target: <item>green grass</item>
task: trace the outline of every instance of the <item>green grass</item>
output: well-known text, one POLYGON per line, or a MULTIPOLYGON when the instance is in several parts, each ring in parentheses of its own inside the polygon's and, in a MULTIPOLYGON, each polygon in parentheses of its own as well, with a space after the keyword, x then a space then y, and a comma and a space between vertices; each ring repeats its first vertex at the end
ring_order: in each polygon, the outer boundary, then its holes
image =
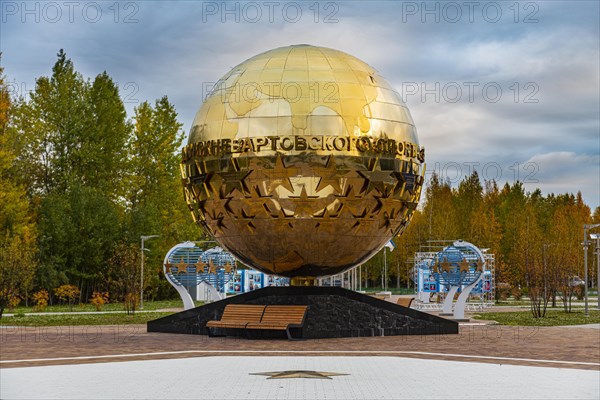
MULTIPOLYGON (((503 306, 530 306, 530 301, 527 296, 523 296, 523 298, 519 300, 516 300, 512 298, 505 300, 497 300, 494 305, 503 306)), ((563 309, 563 302, 561 298, 557 296, 556 305, 555 309, 563 309)), ((589 297, 588 301, 591 307, 597 306, 597 297, 589 297)), ((584 298, 580 300, 573 296, 572 302, 574 308, 576 302, 578 307, 584 302, 584 298)), ((548 308, 551 308, 552 303, 550 300, 548 303, 548 308)))
POLYGON ((0 320, 0 325, 17 326, 63 326, 86 325, 112 325, 135 324, 143 324, 150 320, 174 314, 170 312, 137 312, 133 315, 121 314, 82 314, 44 315, 35 315, 31 316, 17 315, 10 317, 2 317, 0 320))
POLYGON ((586 318, 582 310, 578 309, 570 313, 553 309, 546 312, 546 317, 536 319, 532 317, 531 311, 507 312, 487 312, 474 315, 475 319, 491 320, 496 321, 501 325, 522 326, 553 326, 576 325, 596 323, 600 323, 600 311, 594 310, 589 311, 590 316, 586 318))
MULTIPOLYGON (((179 308, 183 307, 181 299, 175 300, 151 301, 144 302, 144 310, 155 310, 167 308, 179 308)), ((92 312, 97 310, 94 305, 86 303, 83 303, 73 306, 72 311, 75 312, 92 312)), ((22 313, 32 313, 37 312, 31 307, 25 307, 24 305, 20 305, 11 310, 5 309, 4 312, 17 314, 22 313)), ((124 311, 125 309, 123 303, 109 303, 102 306, 102 311, 124 311)), ((46 308, 44 312, 69 312, 71 311, 68 305, 58 304, 60 305, 51 305, 46 308)), ((202 305, 203 302, 199 301, 195 302, 196 306, 202 305)))
MULTIPOLYGON (((415 294, 414 288, 404 288, 388 287, 387 291, 389 291, 393 294, 396 295, 402 295, 415 294)), ((369 294, 374 293, 380 292, 384 290, 382 287, 371 287, 365 288, 363 285, 362 290, 369 294)))

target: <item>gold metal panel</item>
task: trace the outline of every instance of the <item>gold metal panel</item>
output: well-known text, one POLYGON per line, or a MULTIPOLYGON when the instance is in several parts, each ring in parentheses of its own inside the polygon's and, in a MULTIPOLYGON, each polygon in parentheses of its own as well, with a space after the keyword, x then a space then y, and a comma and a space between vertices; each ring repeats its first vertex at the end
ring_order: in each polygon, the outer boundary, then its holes
POLYGON ((265 70, 272 69, 285 69, 286 59, 285 57, 277 58, 273 57, 268 60, 265 70))
POLYGON ((341 83, 346 83, 346 82, 355 84, 359 82, 355 74, 352 70, 346 69, 334 69, 333 72, 336 82, 341 83))

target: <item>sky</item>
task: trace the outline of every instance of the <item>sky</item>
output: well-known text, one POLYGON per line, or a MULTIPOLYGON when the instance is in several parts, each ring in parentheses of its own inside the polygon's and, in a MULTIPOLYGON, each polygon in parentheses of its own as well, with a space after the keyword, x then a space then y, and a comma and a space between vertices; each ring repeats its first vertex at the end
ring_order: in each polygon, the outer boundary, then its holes
POLYGON ((257 54, 277 47, 304 43, 337 49, 355 56, 373 66, 404 97, 417 127, 420 144, 426 147, 427 176, 435 171, 455 185, 475 168, 483 179, 494 179, 501 184, 522 181, 529 192, 539 187, 544 193, 581 192, 587 204, 594 208, 600 204, 600 14, 598 1, 453 1, 257 1, 253 2, 193 1, 0 1, 0 40, 1 62, 12 92, 24 96, 35 87, 35 78, 50 75, 58 50, 63 48, 84 77, 91 79, 105 70, 118 83, 130 116, 137 105, 167 95, 177 110, 185 131, 189 131, 195 114, 212 84, 236 65, 257 54))

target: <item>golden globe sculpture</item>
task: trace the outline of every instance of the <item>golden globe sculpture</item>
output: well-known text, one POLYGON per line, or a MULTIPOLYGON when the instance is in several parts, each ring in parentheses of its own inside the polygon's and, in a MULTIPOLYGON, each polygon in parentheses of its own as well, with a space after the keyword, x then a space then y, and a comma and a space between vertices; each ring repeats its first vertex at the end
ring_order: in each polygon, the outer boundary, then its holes
POLYGON ((418 203, 423 183, 424 149, 419 146, 415 126, 408 110, 398 94, 374 69, 357 58, 336 50, 306 45, 295 45, 271 50, 251 58, 235 67, 216 83, 195 117, 187 146, 183 148, 181 168, 186 201, 194 219, 224 247, 245 264, 264 272, 295 278, 294 282, 308 283, 318 276, 335 274, 364 262, 375 254, 394 236, 406 228, 418 203))

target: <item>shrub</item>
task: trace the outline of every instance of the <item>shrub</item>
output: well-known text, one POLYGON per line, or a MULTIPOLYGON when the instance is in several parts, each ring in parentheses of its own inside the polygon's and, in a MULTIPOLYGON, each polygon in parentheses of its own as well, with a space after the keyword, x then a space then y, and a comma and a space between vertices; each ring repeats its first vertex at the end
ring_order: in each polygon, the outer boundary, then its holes
POLYGON ((15 307, 17 307, 21 301, 21 299, 19 296, 15 296, 11 298, 8 303, 8 309, 9 311, 13 311, 15 307))
POLYGON ((497 284, 496 289, 496 300, 507 300, 512 287, 509 283, 501 282, 497 284))
POLYGON ((34 308, 33 306, 34 311, 41 312, 45 311, 46 307, 47 307, 49 298, 49 294, 47 290, 43 289, 35 293, 34 292, 33 298, 34 304, 35 302, 34 308))
POLYGON ((521 300, 521 299, 523 295, 523 291, 520 289, 522 288, 514 287, 516 288, 512 288, 511 293, 512 297, 516 300, 521 300))
POLYGON ((585 289, 584 285, 578 285, 574 287, 574 293, 578 301, 579 300, 583 300, 585 296, 585 289))
POLYGON ((139 304, 139 295, 136 293, 127 293, 124 297, 124 301, 125 311, 129 314, 134 314, 138 304, 139 304))
POLYGON ((103 305, 109 302, 109 293, 107 292, 93 292, 93 294, 92 298, 90 302, 94 305, 97 311, 101 311, 103 305))
POLYGON ((71 285, 65 284, 67 285, 62 285, 54 289, 54 294, 61 300, 69 304, 70 311, 72 311, 74 300, 79 296, 80 292, 77 286, 71 285))

